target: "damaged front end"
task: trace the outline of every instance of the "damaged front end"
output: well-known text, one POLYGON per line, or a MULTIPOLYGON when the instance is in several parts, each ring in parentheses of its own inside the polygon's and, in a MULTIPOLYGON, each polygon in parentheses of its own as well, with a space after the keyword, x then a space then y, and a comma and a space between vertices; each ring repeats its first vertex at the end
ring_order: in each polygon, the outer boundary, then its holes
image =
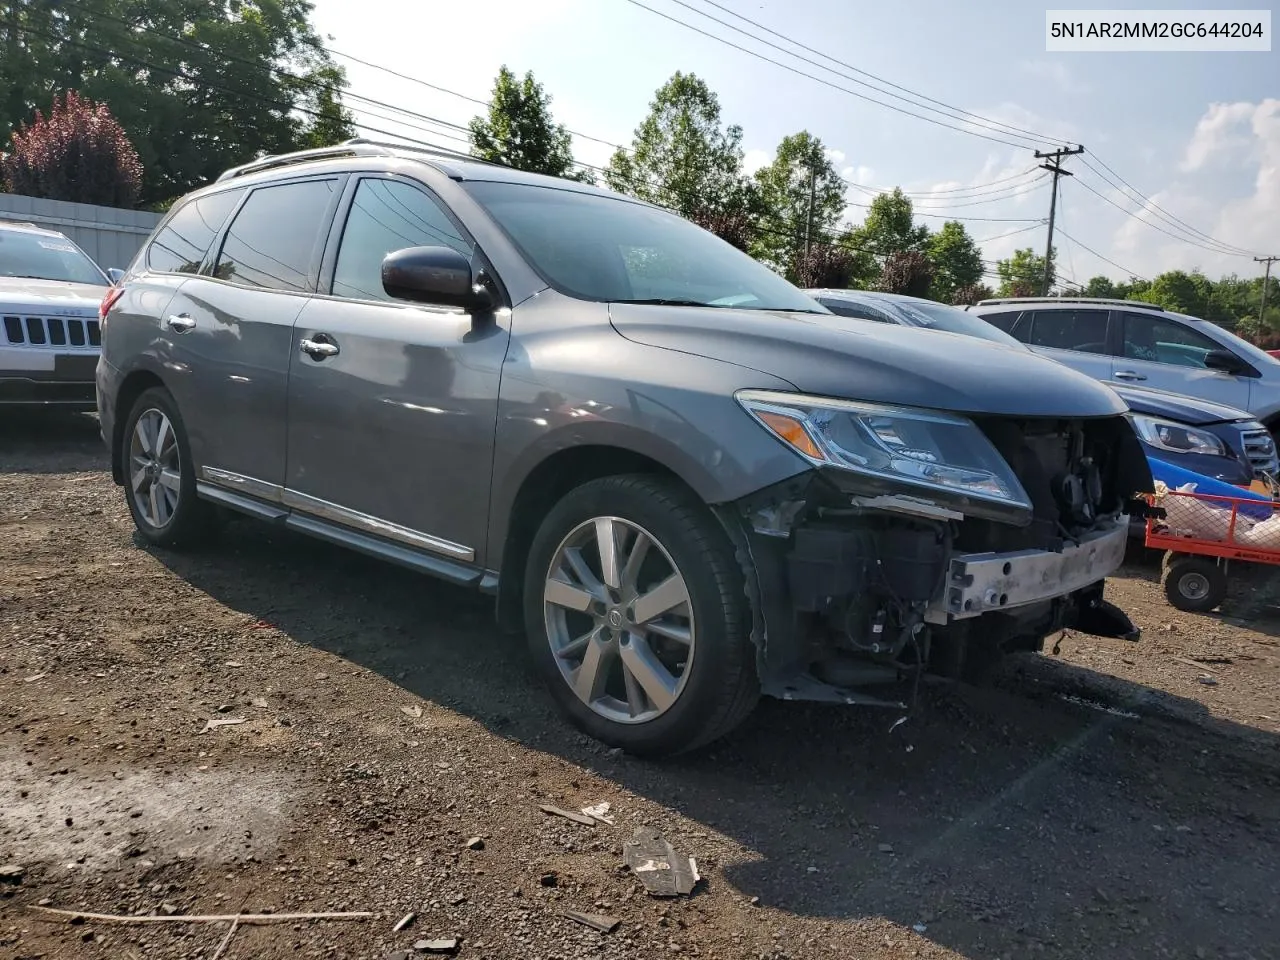
POLYGON ((1139 632, 1124 613, 1104 599, 1104 579, 1123 563, 1130 514, 1144 507, 1134 496, 1152 485, 1147 463, 1131 427, 1123 417, 1065 419, 967 418, 830 401, 800 405, 785 395, 749 394, 742 402, 759 421, 813 462, 815 470, 720 509, 721 518, 738 548, 756 616, 753 635, 764 692, 782 698, 900 706, 923 673, 973 680, 1007 652, 1042 649, 1045 638, 1067 628, 1100 636, 1137 640, 1139 632))

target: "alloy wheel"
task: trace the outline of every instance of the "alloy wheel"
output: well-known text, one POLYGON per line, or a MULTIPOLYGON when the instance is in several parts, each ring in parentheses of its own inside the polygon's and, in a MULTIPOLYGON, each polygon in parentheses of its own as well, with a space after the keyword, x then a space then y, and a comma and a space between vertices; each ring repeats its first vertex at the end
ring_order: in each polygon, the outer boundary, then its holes
POLYGON ((181 463, 177 438, 171 422, 164 412, 156 408, 148 408, 137 418, 130 441, 129 478, 135 504, 143 519, 153 528, 160 529, 168 524, 178 506, 181 490, 181 463))
POLYGON ((575 695, 596 714, 619 723, 639 723, 653 720, 673 707, 683 691, 694 659, 696 632, 686 581, 668 552, 652 534, 632 521, 608 516, 590 519, 571 530, 555 551, 545 581, 543 600, 547 636, 560 673, 575 695))

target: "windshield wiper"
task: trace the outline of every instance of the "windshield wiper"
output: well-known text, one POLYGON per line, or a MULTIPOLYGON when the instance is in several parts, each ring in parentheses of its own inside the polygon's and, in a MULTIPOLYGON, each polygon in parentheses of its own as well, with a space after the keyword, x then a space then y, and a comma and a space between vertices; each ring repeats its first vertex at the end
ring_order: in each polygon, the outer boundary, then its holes
POLYGON ((642 299, 620 299, 609 301, 615 303, 637 305, 661 305, 724 308, 725 305, 687 299, 671 298, 646 298, 642 299))

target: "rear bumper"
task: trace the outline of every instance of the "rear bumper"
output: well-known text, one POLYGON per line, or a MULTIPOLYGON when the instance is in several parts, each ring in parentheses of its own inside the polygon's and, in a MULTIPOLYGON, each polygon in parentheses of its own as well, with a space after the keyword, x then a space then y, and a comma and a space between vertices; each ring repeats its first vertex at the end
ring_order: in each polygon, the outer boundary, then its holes
POLYGON ((943 594, 932 602, 926 612, 925 621, 939 625, 980 616, 992 612, 1005 612, 1066 595, 1103 580, 1122 565, 1129 533, 1128 518, 1121 518, 1107 528, 1093 532, 1076 544, 1068 544, 1059 552, 1028 550, 1003 553, 973 553, 951 557, 943 594))

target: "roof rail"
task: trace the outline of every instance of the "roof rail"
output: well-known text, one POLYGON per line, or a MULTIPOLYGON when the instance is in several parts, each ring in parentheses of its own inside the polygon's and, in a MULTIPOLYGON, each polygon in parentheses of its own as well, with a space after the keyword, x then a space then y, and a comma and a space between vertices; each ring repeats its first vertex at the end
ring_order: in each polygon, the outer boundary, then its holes
POLYGON ((264 157, 229 169, 216 178, 220 182, 270 169, 313 161, 360 156, 395 156, 405 152, 423 154, 444 159, 463 160, 479 163, 488 162, 461 152, 442 148, 370 140, 362 138, 353 138, 336 145, 264 157))
POLYGON ((1164 312, 1165 308, 1157 304, 1142 301, 1112 298, 1074 297, 1065 296, 1061 297, 1019 297, 984 299, 978 302, 976 306, 1037 303, 1077 303, 1099 305, 1111 305, 1154 310, 1164 312))

